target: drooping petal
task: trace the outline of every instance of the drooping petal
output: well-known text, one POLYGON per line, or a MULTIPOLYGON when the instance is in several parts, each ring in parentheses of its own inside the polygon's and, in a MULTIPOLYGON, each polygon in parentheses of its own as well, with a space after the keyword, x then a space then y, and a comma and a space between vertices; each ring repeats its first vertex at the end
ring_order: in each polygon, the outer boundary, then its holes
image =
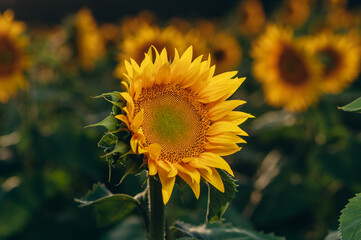
POLYGON ((222 180, 219 174, 215 168, 211 168, 211 175, 208 171, 201 169, 199 169, 199 171, 202 177, 203 178, 208 182, 214 186, 217 189, 222 192, 224 192, 224 185, 222 180))
POLYGON ((209 152, 205 152, 201 154, 198 159, 201 164, 211 167, 218 168, 222 169, 226 171, 233 176, 234 176, 233 172, 230 167, 229 165, 223 158, 216 154, 209 152))
POLYGON ((198 183, 194 181, 193 180, 189 175, 185 174, 186 173, 179 172, 178 174, 190 187, 194 193, 197 199, 199 198, 200 192, 200 184, 198 181, 198 183))
POLYGON ((162 191, 164 205, 165 203, 166 205, 169 200, 172 193, 175 182, 175 177, 168 177, 169 173, 167 171, 160 167, 159 169, 158 167, 158 175, 160 179, 162 186, 162 191))

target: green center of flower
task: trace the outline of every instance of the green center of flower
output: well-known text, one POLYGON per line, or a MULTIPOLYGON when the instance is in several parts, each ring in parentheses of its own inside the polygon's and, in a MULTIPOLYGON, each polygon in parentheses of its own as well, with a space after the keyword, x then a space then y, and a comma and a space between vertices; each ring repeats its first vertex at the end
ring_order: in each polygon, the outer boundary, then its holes
POLYGON ((177 141, 183 137, 187 135, 187 131, 192 127, 188 125, 192 124, 185 118, 184 113, 180 109, 174 108, 176 106, 166 105, 160 107, 154 111, 153 126, 154 134, 158 137, 164 141, 169 143, 177 141))

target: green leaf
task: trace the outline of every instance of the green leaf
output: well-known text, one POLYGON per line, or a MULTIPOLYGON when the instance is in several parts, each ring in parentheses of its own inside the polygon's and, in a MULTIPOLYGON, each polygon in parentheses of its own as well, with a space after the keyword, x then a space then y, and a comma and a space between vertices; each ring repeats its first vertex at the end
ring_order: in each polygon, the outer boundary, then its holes
POLYGON ((129 214, 137 207, 138 207, 143 211, 142 207, 139 201, 131 196, 124 194, 113 194, 102 184, 98 183, 93 186, 93 190, 89 192, 83 197, 75 200, 77 202, 81 203, 80 207, 89 206, 91 205, 94 206, 96 217, 96 222, 99 227, 107 226, 120 220, 129 214))
POLYGON ((326 236, 325 240, 340 240, 340 235, 338 231, 331 231, 333 232, 328 232, 330 233, 326 236))
POLYGON ((346 206, 341 212, 342 212, 342 214, 339 221, 340 225, 339 229, 340 231, 341 239, 348 240, 360 240, 361 238, 361 192, 354 197, 355 198, 350 199, 348 204, 346 206))
POLYGON ((114 148, 114 147, 116 144, 118 139, 114 134, 110 133, 106 133, 101 139, 98 143, 98 145, 99 147, 107 149, 114 148))
POLYGON ((117 128, 118 120, 116 119, 114 114, 110 114, 110 115, 100 122, 98 123, 87 126, 88 127, 93 127, 102 126, 106 127, 108 131, 115 131, 117 128))
POLYGON ((103 240, 117 240, 121 239, 132 240, 142 240, 147 239, 146 235, 146 231, 144 227, 144 224, 139 217, 135 216, 130 216, 117 225, 112 229, 106 233, 102 239, 103 240))
POLYGON ((342 107, 338 107, 341 109, 345 111, 356 112, 361 113, 361 97, 359 97, 359 98, 348 104, 342 107))
POLYGON ((222 216, 227 209, 229 204, 229 202, 233 200, 237 191, 237 185, 232 177, 224 171, 222 170, 218 170, 219 173, 222 179, 224 184, 225 192, 223 193, 221 192, 211 185, 209 185, 209 194, 208 205, 207 218, 206 216, 207 222, 210 222, 221 219, 222 216))
POLYGON ((181 232, 187 237, 191 237, 196 239, 207 240, 216 240, 220 239, 225 240, 230 239, 235 240, 233 239, 252 240, 286 240, 282 237, 277 237, 272 234, 265 234, 249 230, 234 227, 229 224, 223 224, 219 222, 210 223, 197 226, 177 221, 174 227, 181 232))

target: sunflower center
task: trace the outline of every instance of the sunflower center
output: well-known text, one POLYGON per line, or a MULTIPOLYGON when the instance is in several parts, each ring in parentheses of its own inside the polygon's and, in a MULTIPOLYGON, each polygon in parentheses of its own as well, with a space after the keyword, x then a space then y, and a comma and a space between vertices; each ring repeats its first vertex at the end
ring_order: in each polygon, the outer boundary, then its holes
POLYGON ((309 73, 306 67, 304 60, 300 54, 293 48, 289 46, 283 46, 283 48, 279 57, 279 63, 278 61, 280 72, 280 73, 282 80, 292 85, 300 85, 307 81, 309 77, 309 73))
POLYGON ((324 66, 324 74, 327 76, 331 74, 335 71, 336 71, 341 62, 341 59, 339 53, 337 52, 332 48, 324 48, 318 52, 317 56, 320 61, 324 66))
POLYGON ((16 49, 7 37, 3 36, 0 36, 0 76, 8 75, 12 73, 15 67, 16 62, 17 58, 17 54, 16 49))
POLYGON ((135 113, 139 112, 141 108, 144 109, 144 117, 142 127, 146 140, 145 147, 153 143, 158 143, 162 148, 160 160, 171 162, 178 162, 187 157, 195 157, 204 151, 204 147, 207 130, 211 122, 207 117, 207 110, 204 104, 197 101, 195 96, 191 91, 172 85, 169 84, 165 85, 155 85, 151 88, 143 89, 137 101, 135 101, 135 113))
POLYGON ((226 55, 224 51, 224 50, 219 49, 219 50, 214 51, 213 56, 214 54, 214 57, 217 62, 223 61, 225 59, 226 55))

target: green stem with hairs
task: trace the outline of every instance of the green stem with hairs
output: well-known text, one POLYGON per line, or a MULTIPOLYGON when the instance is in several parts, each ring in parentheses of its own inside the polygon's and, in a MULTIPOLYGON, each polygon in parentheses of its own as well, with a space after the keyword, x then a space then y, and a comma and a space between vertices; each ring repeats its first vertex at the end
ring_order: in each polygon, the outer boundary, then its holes
POLYGON ((153 176, 149 176, 148 182, 149 192, 149 201, 150 219, 150 223, 149 240, 164 240, 165 234, 165 224, 164 209, 165 207, 163 202, 162 193, 162 187, 160 182, 156 180, 153 176))

